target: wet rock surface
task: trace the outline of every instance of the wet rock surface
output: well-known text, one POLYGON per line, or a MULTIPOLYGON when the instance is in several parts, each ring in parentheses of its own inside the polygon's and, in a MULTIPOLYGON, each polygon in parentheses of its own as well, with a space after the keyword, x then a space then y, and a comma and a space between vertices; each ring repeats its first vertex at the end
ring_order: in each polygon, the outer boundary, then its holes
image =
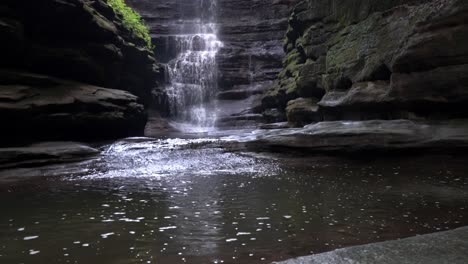
POLYGON ((439 264, 444 263, 463 264, 468 262, 468 254, 465 249, 468 247, 468 226, 450 231, 425 235, 399 240, 341 249, 326 253, 289 260, 282 262, 274 262, 277 264, 315 264, 332 263, 336 264, 361 263, 404 264, 439 264))
POLYGON ((446 150, 451 151, 462 150, 468 148, 468 126, 466 120, 458 120, 438 122, 415 122, 407 120, 395 120, 391 121, 379 120, 370 121, 338 121, 322 122, 297 129, 279 129, 264 133, 248 143, 252 147, 264 148, 295 149, 310 152, 317 152, 350 153, 359 152, 363 154, 378 151, 388 152, 397 151, 426 150, 442 151, 446 150))
POLYGON ((26 147, 4 148, 0 148, 0 169, 16 167, 29 167, 61 163, 74 162, 94 156, 100 153, 98 150, 81 143, 71 142, 44 142, 42 143, 34 144, 26 147))

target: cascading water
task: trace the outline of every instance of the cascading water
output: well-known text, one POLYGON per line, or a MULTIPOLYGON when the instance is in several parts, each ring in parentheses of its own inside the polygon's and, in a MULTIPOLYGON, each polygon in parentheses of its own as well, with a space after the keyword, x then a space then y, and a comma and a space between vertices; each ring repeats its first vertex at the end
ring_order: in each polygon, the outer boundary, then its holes
POLYGON ((196 20, 186 21, 181 21, 179 30, 180 34, 175 35, 175 40, 178 56, 167 64, 168 82, 167 92, 170 106, 170 113, 174 120, 174 125, 183 131, 202 132, 213 129, 216 121, 216 104, 214 100, 217 92, 217 72, 216 55, 218 51, 222 46, 222 42, 217 37, 216 11, 217 7, 217 0, 198 0, 199 10, 194 10, 197 14, 196 20))

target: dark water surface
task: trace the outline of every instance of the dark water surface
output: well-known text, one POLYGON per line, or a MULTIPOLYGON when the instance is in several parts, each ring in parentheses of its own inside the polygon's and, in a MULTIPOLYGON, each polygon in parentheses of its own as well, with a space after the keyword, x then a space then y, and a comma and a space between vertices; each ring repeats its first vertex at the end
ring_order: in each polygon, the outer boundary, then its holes
POLYGON ((0 263, 84 263, 88 264, 165 263, 263 263, 355 245, 445 230, 468 225, 468 164, 466 157, 437 156, 383 157, 356 161, 348 158, 300 157, 283 154, 265 154, 224 151, 214 140, 204 139, 176 140, 152 140, 134 139, 103 146, 104 153, 96 159, 80 163, 49 166, 38 169, 17 169, 0 172, 0 254, 0 263))

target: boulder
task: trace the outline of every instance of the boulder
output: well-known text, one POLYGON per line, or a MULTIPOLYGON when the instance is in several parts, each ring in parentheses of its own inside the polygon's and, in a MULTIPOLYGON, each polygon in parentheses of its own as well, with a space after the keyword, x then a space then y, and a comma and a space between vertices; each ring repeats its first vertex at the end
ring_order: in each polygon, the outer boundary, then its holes
POLYGON ((321 116, 318 110, 319 108, 316 100, 309 98, 299 98, 289 102, 286 110, 287 118, 290 126, 295 127, 301 127, 308 124, 321 121, 321 116))

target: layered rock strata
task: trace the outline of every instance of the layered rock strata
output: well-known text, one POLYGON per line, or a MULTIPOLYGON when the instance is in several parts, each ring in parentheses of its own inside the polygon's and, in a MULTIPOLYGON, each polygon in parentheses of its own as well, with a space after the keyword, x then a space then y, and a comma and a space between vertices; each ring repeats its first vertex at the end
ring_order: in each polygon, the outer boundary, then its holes
POLYGON ((262 101, 263 109, 276 109, 287 113, 292 125, 301 125, 296 119, 302 119, 287 107, 289 101, 299 98, 310 98, 316 101, 320 120, 354 120, 407 118, 412 119, 444 119, 458 117, 466 117, 468 113, 464 106, 468 101, 468 2, 459 0, 403 1, 303 0, 295 7, 289 19, 289 26, 284 43, 287 54, 283 62, 283 69, 279 76, 279 83, 268 91, 262 101))
POLYGON ((76 137, 93 139, 126 135, 138 135, 143 133, 145 116, 143 105, 149 105, 153 90, 159 77, 156 64, 151 51, 147 50, 143 40, 133 35, 122 23, 122 17, 118 14, 102 0, 93 1, 75 0, 39 0, 35 1, 15 0, 5 0, 0 5, 0 52, 1 84, 0 113, 2 117, 2 137, 16 137, 12 141, 22 141, 26 139, 76 139, 76 137), (102 87, 116 89, 111 90, 102 87))
POLYGON ((146 116, 144 107, 135 95, 125 91, 113 89, 108 89, 88 84, 54 78, 48 76, 26 73, 0 71, 0 118, 2 125, 0 144, 24 143, 43 140, 62 140, 66 139, 87 140, 105 139, 115 137, 123 137, 141 134, 146 124, 146 116))

